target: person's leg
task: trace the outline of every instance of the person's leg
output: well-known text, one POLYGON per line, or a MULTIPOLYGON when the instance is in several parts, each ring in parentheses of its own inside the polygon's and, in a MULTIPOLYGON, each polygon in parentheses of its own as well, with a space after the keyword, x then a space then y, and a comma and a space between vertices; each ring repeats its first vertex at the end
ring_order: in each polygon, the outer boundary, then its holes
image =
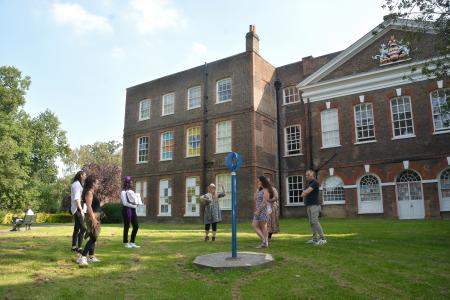
POLYGON ((132 230, 131 238, 130 242, 134 244, 135 242, 135 240, 139 227, 136 211, 134 208, 132 211, 132 216, 131 220, 133 229, 132 230))
POLYGON ((78 213, 77 211, 74 215, 73 213, 74 225, 72 239, 72 250, 76 250, 77 248, 77 242, 79 234, 80 229, 80 225, 79 220, 77 216, 77 212, 78 213))
POLYGON ((82 248, 82 244, 84 236, 84 235, 87 229, 86 226, 84 218, 80 212, 77 212, 78 216, 79 214, 78 220, 79 218, 79 223, 80 227, 78 235, 78 249, 80 252, 82 248))
POLYGON ((211 224, 205 224, 205 236, 204 240, 207 241, 209 240, 209 232, 211 224))
POLYGON ((261 221, 259 225, 261 232, 261 233, 263 237, 263 242, 267 248, 268 245, 268 241, 267 230, 267 222, 265 221, 261 221))
POLYGON ((314 235, 316 238, 316 240, 318 235, 321 238, 319 239, 324 239, 324 236, 322 228, 319 222, 320 205, 314 205, 312 206, 311 207, 311 224, 313 229, 314 235))
POLYGON ((320 207, 319 205, 315 205, 312 209, 312 218, 314 230, 316 234, 317 235, 318 235, 320 239, 324 239, 324 235, 323 230, 319 221, 320 207))
POLYGON ((308 206, 307 207, 307 213, 309 222, 311 227, 312 233, 312 242, 316 242, 317 240, 317 233, 315 232, 315 228, 313 224, 313 207, 314 206, 310 205, 308 206))
POLYGON ((260 229, 259 225, 259 221, 255 220, 253 220, 252 225, 252 226, 259 238, 260 238, 263 242, 264 238, 260 229))
POLYGON ((212 241, 215 241, 216 237, 217 225, 217 221, 216 223, 212 223, 212 241))
POLYGON ((122 211, 122 215, 124 224, 123 233, 123 242, 124 244, 128 244, 128 234, 130 223, 130 221, 128 217, 128 211, 127 213, 128 208, 124 206, 123 205, 122 211))

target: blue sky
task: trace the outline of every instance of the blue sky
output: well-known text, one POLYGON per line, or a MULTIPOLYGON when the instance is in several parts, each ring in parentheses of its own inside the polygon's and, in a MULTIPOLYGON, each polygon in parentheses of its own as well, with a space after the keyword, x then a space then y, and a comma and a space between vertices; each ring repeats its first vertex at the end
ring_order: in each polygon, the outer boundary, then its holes
POLYGON ((260 40, 260 54, 275 66, 292 63, 310 55, 317 56, 344 49, 381 22, 385 12, 381 7, 383 2, 378 0, 307 1, 283 0, 274 1, 226 0, 193 0, 189 1, 161 0, 108 0, 82 1, 26 0, 18 1, 0 0, 0 65, 12 65, 31 77, 32 81, 25 108, 33 117, 48 108, 57 115, 72 147, 93 143, 97 141, 122 140, 126 88, 143 82, 245 51, 245 35, 250 24, 255 24, 260 40))

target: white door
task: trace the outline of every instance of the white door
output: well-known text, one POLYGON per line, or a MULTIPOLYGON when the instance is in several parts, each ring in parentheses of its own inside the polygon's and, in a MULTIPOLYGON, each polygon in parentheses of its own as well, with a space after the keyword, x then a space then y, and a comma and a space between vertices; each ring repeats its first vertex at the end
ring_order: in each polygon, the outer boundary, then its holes
POLYGON ((381 187, 380 181, 375 175, 367 174, 362 177, 359 182, 358 187, 358 213, 360 214, 383 213, 383 207, 381 187))
POLYGON ((399 219, 423 219, 425 216, 423 196, 422 189, 422 185, 420 177, 417 173, 411 170, 406 170, 401 173, 397 178, 396 187, 397 194, 398 214, 399 219))
POLYGON ((441 173, 441 175, 439 181, 440 210, 443 211, 450 211, 450 168, 445 170, 441 173))

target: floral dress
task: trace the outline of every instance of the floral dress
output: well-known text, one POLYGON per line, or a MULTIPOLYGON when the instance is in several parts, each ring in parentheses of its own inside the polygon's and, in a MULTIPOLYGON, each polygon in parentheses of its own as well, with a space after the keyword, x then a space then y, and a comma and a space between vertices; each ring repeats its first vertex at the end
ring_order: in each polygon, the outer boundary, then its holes
POLYGON ((204 210, 204 224, 210 224, 217 223, 222 221, 221 212, 219 202, 219 198, 225 197, 225 193, 216 193, 216 197, 210 193, 205 194, 201 197, 206 201, 204 201, 205 205, 204 210))
POLYGON ((271 203, 272 212, 269 215, 269 219, 267 224, 268 232, 269 233, 277 233, 280 231, 279 224, 279 202, 278 193, 274 187, 273 189, 274 193, 273 197, 269 199, 269 203, 271 203))
MULTIPOLYGON (((260 221, 268 221, 268 207, 266 204, 266 207, 260 210, 259 213, 257 216, 255 213, 253 220, 260 221)), ((256 210, 259 210, 259 209, 263 202, 264 194, 264 190, 265 189, 261 190, 256 193, 256 210)))

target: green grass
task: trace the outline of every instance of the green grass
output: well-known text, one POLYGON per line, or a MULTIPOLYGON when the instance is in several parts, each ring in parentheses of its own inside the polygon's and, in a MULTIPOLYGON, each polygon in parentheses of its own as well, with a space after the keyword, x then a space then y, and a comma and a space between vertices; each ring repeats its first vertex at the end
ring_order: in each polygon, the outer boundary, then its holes
MULTIPOLYGON (((122 227, 111 225, 103 227, 96 255, 102 262, 81 270, 73 261, 74 257, 68 250, 70 246, 71 227, 34 228, 30 231, 0 233, 0 299, 215 299, 322 299, 381 299, 450 299, 450 220, 409 221, 352 219, 348 220, 322 219, 322 224, 328 238, 328 244, 322 247, 304 244, 311 232, 305 219, 291 219, 281 221, 282 233, 274 236, 274 240, 267 251, 274 255, 276 262, 269 267, 245 270, 215 271, 195 268, 191 263, 197 255, 216 252, 230 251, 230 225, 220 224, 217 243, 202 242, 202 225, 183 225, 141 224, 137 242, 142 249, 124 249, 121 240, 122 227)), ((254 248, 258 242, 248 223, 238 225, 238 250, 243 251, 261 251, 254 248)))

